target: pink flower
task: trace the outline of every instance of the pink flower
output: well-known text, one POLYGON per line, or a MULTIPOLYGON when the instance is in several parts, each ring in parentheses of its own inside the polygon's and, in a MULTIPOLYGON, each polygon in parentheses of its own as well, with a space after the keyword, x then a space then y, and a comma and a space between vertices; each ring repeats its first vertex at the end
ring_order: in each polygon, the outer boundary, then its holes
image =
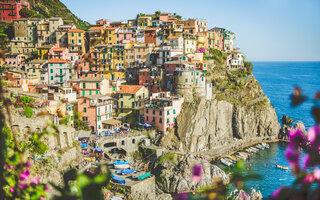
POLYGON ((309 154, 305 155, 303 159, 304 161, 304 168, 307 169, 309 165, 310 156, 308 155, 309 154))
POLYGON ((300 147, 300 143, 301 145, 305 140, 303 134, 303 133, 300 129, 296 130, 297 129, 291 129, 289 132, 290 144, 294 149, 298 149, 300 147))
POLYGON ((273 192, 273 193, 271 197, 277 197, 283 188, 284 187, 281 187, 279 188, 273 192))
POLYGON ((47 191, 49 191, 49 188, 46 186, 44 186, 44 190, 47 191))
POLYGON ((20 182, 19 186, 22 190, 23 189, 28 186, 26 185, 28 184, 21 184, 20 182))
POLYGON ((13 193, 15 192, 14 188, 10 188, 9 190, 12 194, 13 193))
POLYGON ((315 180, 314 179, 313 175, 309 174, 307 174, 304 179, 304 182, 307 183, 311 183, 315 180))
POLYGON ((320 125, 319 125, 309 128, 307 136, 308 141, 310 142, 312 146, 319 148, 320 146, 320 125))
POLYGON ((196 165, 193 167, 192 180, 198 183, 202 180, 202 166, 200 165, 196 165))
POLYGON ((186 193, 182 193, 175 195, 175 199, 178 200, 187 200, 188 198, 188 194, 186 193))
POLYGON ((30 174, 29 170, 25 170, 25 172, 21 173, 20 176, 20 180, 24 180, 27 179, 30 174))
POLYGON ((299 152, 296 151, 289 145, 286 150, 285 155, 285 156, 289 162, 291 164, 289 165, 295 166, 299 166, 299 156, 300 156, 299 152))
POLYGON ((39 199, 42 200, 44 200, 46 198, 42 196, 41 195, 39 199))
POLYGON ((318 168, 317 167, 314 171, 313 175, 314 179, 315 179, 319 181, 320 181, 320 169, 318 168))
POLYGON ((37 176, 33 179, 32 178, 30 182, 36 185, 40 184, 39 183, 40 178, 41 177, 37 176))
POLYGON ((28 162, 25 164, 27 167, 31 167, 32 165, 32 163, 28 162))

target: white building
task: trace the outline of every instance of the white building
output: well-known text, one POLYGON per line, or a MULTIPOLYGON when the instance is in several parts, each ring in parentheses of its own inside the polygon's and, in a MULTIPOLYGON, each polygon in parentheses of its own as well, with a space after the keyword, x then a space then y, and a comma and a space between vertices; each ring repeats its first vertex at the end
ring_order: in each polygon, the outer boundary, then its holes
POLYGON ((170 47, 172 46, 161 46, 158 51, 157 53, 158 53, 157 61, 157 65, 162 65, 168 61, 172 60, 172 57, 176 55, 183 54, 183 50, 182 49, 180 50, 175 50, 170 47))
POLYGON ((48 83, 51 84, 55 84, 63 87, 67 87, 68 86, 68 82, 72 77, 73 70, 71 64, 71 62, 63 59, 50 59, 48 63, 48 83))
POLYGON ((170 45, 172 49, 175 50, 183 50, 184 42, 183 37, 181 36, 168 36, 167 39, 168 40, 167 44, 169 47, 170 45))
POLYGON ((185 38, 184 40, 184 44, 183 48, 184 54, 194 53, 196 50, 196 40, 192 38, 185 38))

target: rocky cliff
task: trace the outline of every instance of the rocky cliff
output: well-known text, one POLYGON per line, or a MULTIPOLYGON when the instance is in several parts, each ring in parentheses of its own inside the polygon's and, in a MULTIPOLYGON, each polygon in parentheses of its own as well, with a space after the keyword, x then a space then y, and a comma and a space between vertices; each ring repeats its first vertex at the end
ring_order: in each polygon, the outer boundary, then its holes
POLYGON ((276 113, 269 100, 264 94, 257 80, 251 75, 243 76, 242 72, 229 72, 223 67, 219 67, 210 65, 207 80, 213 82, 213 100, 207 100, 204 98, 200 98, 194 95, 193 100, 184 103, 182 111, 177 118, 177 124, 174 130, 164 137, 163 142, 164 145, 178 147, 180 151, 188 152, 213 151, 217 154, 220 152, 222 153, 229 149, 254 140, 258 140, 264 137, 277 136, 280 129, 276 113))

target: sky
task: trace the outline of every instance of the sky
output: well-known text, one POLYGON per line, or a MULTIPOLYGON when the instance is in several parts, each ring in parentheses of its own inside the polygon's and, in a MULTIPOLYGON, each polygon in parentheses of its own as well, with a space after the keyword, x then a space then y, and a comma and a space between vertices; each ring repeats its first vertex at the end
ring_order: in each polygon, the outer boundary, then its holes
POLYGON ((208 20, 208 28, 219 27, 225 28, 234 32, 236 37, 235 44, 242 52, 246 54, 248 60, 253 61, 320 61, 320 0, 156 0, 122 0, 118 1, 112 0, 61 0, 74 14, 84 20, 94 24, 96 20, 104 18, 113 21, 125 20, 135 18, 138 13, 153 13, 156 11, 176 13, 184 18, 195 18, 208 20))

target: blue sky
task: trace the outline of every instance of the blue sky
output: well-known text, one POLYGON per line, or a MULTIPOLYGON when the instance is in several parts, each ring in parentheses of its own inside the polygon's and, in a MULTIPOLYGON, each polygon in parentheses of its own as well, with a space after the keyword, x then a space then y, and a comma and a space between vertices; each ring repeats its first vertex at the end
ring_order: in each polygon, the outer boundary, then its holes
POLYGON ((164 12, 176 13, 186 18, 196 18, 209 20, 209 28, 217 26, 226 28, 235 32, 236 38, 236 46, 240 48, 247 56, 248 60, 255 61, 320 61, 320 0, 156 0, 122 0, 118 1, 104 0, 61 0, 71 11, 82 19, 95 24, 95 20, 103 18, 110 19, 111 21, 132 19, 135 18, 137 13, 153 13, 157 10, 164 12))

